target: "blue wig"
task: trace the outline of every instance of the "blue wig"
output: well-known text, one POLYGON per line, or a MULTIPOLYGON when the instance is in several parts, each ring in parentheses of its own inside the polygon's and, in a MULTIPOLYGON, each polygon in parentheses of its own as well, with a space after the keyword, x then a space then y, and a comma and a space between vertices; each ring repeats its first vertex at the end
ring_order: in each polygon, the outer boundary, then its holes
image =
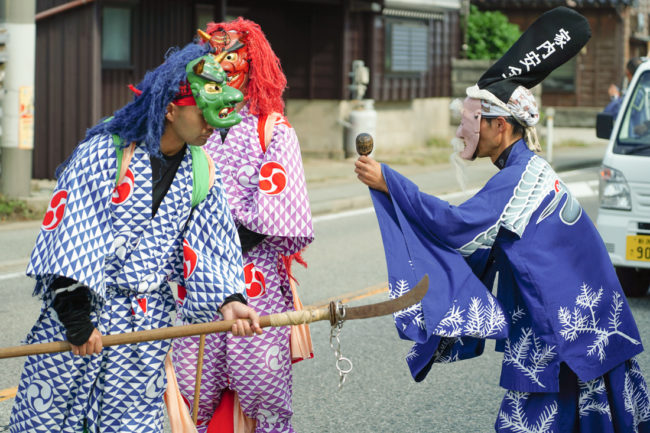
MULTIPOLYGON (((168 104, 173 101, 181 83, 186 80, 186 66, 189 62, 206 54, 210 51, 210 44, 200 45, 196 43, 190 43, 182 49, 172 48, 165 54, 165 61, 155 69, 146 73, 143 80, 136 86, 142 93, 131 102, 115 112, 113 116, 108 121, 104 120, 87 130, 85 141, 97 134, 115 134, 122 138, 124 148, 133 142, 143 145, 147 152, 151 155, 160 157, 160 141, 165 129, 165 116, 168 104)), ((57 179, 75 154, 77 149, 57 168, 56 174, 57 179)))

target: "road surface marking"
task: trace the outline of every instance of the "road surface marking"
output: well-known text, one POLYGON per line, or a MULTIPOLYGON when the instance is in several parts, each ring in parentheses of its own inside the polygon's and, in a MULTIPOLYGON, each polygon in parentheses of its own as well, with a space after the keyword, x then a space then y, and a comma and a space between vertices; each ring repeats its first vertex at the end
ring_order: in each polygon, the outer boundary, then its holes
POLYGON ((329 298, 304 307, 306 309, 316 309, 328 306, 330 302, 335 301, 333 302, 339 301, 342 303, 347 303, 382 293, 388 292, 388 282, 383 283, 368 287, 364 289, 329 298))
POLYGON ((0 274, 0 281, 5 280, 7 280, 22 277, 26 277, 25 272, 23 271, 21 272, 17 272, 4 274, 0 274))
POLYGON ((328 214, 317 216, 312 218, 312 222, 315 223, 323 221, 333 220, 355 216, 374 212, 374 207, 368 207, 359 209, 328 214))
POLYGON ((8 388, 9 389, 0 390, 0 402, 6 400, 13 398, 14 398, 17 392, 17 385, 16 387, 8 388))

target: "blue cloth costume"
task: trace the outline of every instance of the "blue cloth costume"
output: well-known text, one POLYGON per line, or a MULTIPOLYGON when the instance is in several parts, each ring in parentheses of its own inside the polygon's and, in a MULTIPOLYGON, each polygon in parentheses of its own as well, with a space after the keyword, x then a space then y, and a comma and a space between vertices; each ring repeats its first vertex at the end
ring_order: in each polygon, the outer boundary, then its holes
POLYGON ((497 431, 570 431, 563 422, 572 422, 581 431, 613 431, 612 418, 619 431, 643 431, 650 417, 650 406, 645 382, 633 357, 643 350, 638 331, 603 243, 595 228, 576 200, 547 162, 530 151, 522 138, 514 144, 505 166, 473 197, 457 206, 423 193, 411 182, 384 164, 381 168, 391 197, 371 189, 386 252, 391 296, 398 296, 426 273, 431 281, 429 292, 415 311, 397 313, 395 319, 400 336, 416 341, 406 360, 416 381, 424 379, 434 363, 452 362, 481 355, 485 338, 497 338, 497 350, 504 352, 500 385, 508 390, 496 425, 497 431), (497 279, 496 300, 488 291, 497 279), (573 416, 580 401, 580 421, 573 416), (571 377, 575 385, 568 386, 563 377, 571 377))
MULTIPOLYGON (((218 309, 226 297, 244 291, 244 282, 240 244, 223 189, 219 171, 205 199, 192 209, 193 174, 192 153, 188 145, 173 180, 156 213, 152 217, 152 173, 150 159, 152 150, 140 143, 136 147, 123 180, 116 188, 117 168, 116 150, 111 132, 91 132, 76 149, 58 178, 55 192, 26 272, 37 280, 34 294, 43 298, 41 313, 25 342, 30 344, 65 340, 65 330, 52 307, 54 293, 48 288, 56 276, 68 277, 91 289, 91 322, 104 335, 139 331, 171 326, 175 304, 169 281, 181 284, 188 290, 182 309, 183 317, 194 322, 213 321, 219 314, 218 309)), ((171 346, 171 340, 162 340, 104 348, 100 355, 76 356, 69 352, 30 356, 25 364, 11 417, 11 432, 125 432, 162 432, 166 381, 163 363, 171 346)), ((167 58, 167 64, 178 72, 170 79, 154 74, 143 81, 145 92, 157 87, 145 84, 152 81, 172 91, 157 104, 164 109, 174 96, 188 60, 204 54, 205 49, 189 47, 167 58)), ((115 118, 126 117, 124 111, 138 103, 138 99, 116 113, 115 118)), ((109 129, 116 122, 97 125, 109 129)), ((159 118, 164 119, 164 111, 159 111, 159 118)))
POLYGON ((624 96, 625 95, 621 95, 621 96, 616 97, 609 102, 603 110, 604 113, 609 114, 610 114, 615 120, 620 110, 624 96))

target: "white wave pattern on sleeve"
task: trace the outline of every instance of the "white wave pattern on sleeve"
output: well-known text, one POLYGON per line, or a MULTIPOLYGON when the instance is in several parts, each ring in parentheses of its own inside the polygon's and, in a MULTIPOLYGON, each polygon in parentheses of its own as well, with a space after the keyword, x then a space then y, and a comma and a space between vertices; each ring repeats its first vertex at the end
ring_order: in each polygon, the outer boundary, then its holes
POLYGON ((531 328, 522 328, 522 332, 518 341, 514 342, 509 338, 505 340, 505 346, 503 364, 512 365, 520 371, 534 383, 545 388, 538 375, 543 372, 549 364, 556 356, 555 349, 555 345, 551 346, 544 344, 540 338, 535 335, 531 328))
POLYGON ((647 398, 648 392, 647 387, 640 368, 636 359, 632 358, 630 361, 632 365, 630 369, 626 371, 623 393, 625 410, 633 416, 634 421, 633 425, 635 433, 638 433, 638 425, 642 422, 646 422, 650 420, 650 403, 647 398))
POLYGON ((501 429, 509 429, 510 431, 522 433, 549 433, 553 431, 553 425, 558 414, 558 407, 557 402, 545 406, 535 424, 531 423, 526 416, 525 403, 532 393, 508 390, 504 398, 510 407, 509 413, 502 409, 498 416, 498 421, 501 429))
POLYGON ((580 390, 579 399, 579 414, 581 417, 589 415, 589 412, 600 414, 606 414, 611 421, 611 412, 609 404, 607 400, 607 389, 603 377, 600 377, 583 383, 579 378, 578 382, 580 390))
POLYGON ((557 177, 551 167, 541 157, 533 156, 528 163, 508 202, 496 223, 476 236, 473 240, 457 249, 465 257, 469 256, 480 248, 489 248, 493 245, 500 227, 504 227, 521 237, 532 216, 549 192, 553 190, 554 184, 557 177))

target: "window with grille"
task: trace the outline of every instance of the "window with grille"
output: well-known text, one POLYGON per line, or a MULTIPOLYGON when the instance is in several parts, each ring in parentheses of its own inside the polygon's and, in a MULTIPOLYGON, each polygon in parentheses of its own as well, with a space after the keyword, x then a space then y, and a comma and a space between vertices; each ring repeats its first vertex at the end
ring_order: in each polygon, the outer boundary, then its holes
POLYGON ((401 21, 387 20, 386 25, 386 52, 385 63, 386 71, 390 73, 402 74, 409 74, 425 72, 429 69, 428 52, 428 27, 426 23, 419 21, 401 21))
POLYGON ((104 6, 102 10, 102 66, 105 68, 128 68, 132 67, 132 28, 133 8, 130 6, 104 6))

